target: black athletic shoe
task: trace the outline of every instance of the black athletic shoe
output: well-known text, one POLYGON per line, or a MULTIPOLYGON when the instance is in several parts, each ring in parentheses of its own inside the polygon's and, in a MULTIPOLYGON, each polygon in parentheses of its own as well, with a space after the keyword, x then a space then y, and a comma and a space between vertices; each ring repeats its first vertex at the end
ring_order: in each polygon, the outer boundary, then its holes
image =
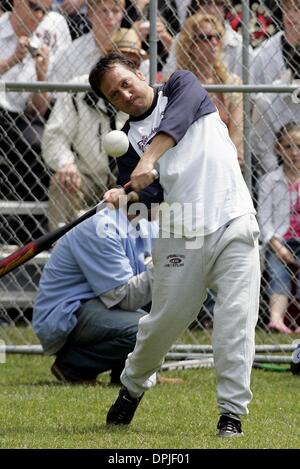
POLYGON ((223 437, 233 437, 242 436, 243 434, 239 417, 231 414, 223 414, 222 416, 221 414, 217 427, 218 431, 219 429, 218 436, 223 437))
POLYGON ((126 387, 122 387, 120 391, 117 399, 111 407, 108 412, 107 416, 106 423, 112 425, 129 425, 134 415, 135 411, 139 404, 143 396, 143 393, 140 397, 136 398, 131 397, 126 387))

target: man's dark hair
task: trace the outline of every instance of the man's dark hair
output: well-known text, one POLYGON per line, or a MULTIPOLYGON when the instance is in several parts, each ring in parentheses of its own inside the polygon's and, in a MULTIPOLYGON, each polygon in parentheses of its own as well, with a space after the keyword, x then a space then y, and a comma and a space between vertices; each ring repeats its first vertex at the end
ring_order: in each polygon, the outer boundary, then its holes
POLYGON ((112 52, 100 58, 89 74, 89 82, 92 89, 96 95, 106 100, 106 97, 101 93, 100 88, 101 82, 105 74, 116 65, 122 65, 132 71, 136 73, 137 68, 133 61, 126 56, 122 54, 116 52, 112 52))

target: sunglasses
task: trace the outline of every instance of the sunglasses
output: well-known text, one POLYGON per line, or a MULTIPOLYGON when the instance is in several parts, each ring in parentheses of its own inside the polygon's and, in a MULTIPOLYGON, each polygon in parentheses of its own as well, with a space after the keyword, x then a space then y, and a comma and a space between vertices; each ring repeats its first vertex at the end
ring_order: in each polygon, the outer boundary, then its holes
POLYGON ((45 15, 49 12, 49 9, 46 8, 41 5, 29 0, 27 2, 27 3, 31 11, 36 12, 42 12, 44 16, 45 15))
POLYGON ((202 42, 210 42, 214 39, 218 41, 219 43, 222 39, 222 35, 220 33, 212 34, 205 34, 199 33, 196 37, 195 35, 194 41, 197 42, 201 41, 202 42))

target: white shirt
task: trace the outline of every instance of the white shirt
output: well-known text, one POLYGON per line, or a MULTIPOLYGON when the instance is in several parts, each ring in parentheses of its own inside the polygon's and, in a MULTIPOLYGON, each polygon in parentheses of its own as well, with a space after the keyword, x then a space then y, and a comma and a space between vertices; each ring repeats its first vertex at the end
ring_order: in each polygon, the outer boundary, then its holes
MULTIPOLYGON (((59 82, 72 81, 72 78, 89 73, 92 68, 103 54, 103 53, 96 43, 92 31, 81 36, 74 41, 67 51, 63 50, 58 59, 55 68, 55 81, 59 82)), ((141 63, 140 69, 144 74, 148 83, 149 81, 149 71, 150 63, 148 58, 141 63)))
MULTIPOLYGON (((288 93, 279 94, 273 93, 260 93, 255 96, 255 102, 253 111, 251 143, 253 150, 259 161, 261 167, 260 169, 263 173, 275 170, 278 166, 278 160, 274 149, 276 141, 276 134, 280 128, 290 122, 300 123, 300 104, 292 102, 292 94, 288 93)), ((292 81, 290 71, 287 69, 280 79, 273 82, 274 86, 286 84, 298 84, 299 80, 292 81)))
MULTIPOLYGON (((51 80, 52 74, 56 59, 60 51, 71 45, 71 37, 67 23, 63 16, 54 12, 50 12, 39 25, 35 31, 33 37, 39 38, 43 43, 49 47, 49 62, 48 79, 51 80)), ((13 55, 17 47, 18 39, 12 27, 10 19, 11 13, 7 12, 0 16, 0 59, 7 59, 13 55)), ((1 80, 5 81, 20 82, 32 82, 37 80, 36 75, 35 62, 29 53, 25 57, 22 62, 15 65, 1 76, 1 80)), ((20 113, 25 110, 30 93, 26 92, 19 92, 17 93, 8 92, 4 93, 0 93, 0 107, 9 111, 20 113)))
POLYGON ((261 46, 255 50, 251 68, 254 84, 267 84, 271 83, 275 80, 279 79, 286 70, 282 52, 281 39, 282 41, 283 31, 280 31, 268 40, 262 42, 261 46))
MULTIPOLYGON (((223 51, 222 58, 225 64, 228 67, 228 71, 237 75, 242 78, 242 36, 238 33, 234 31, 228 23, 225 23, 225 34, 223 40, 223 51)), ((179 33, 173 40, 167 61, 164 66, 162 72, 165 79, 169 78, 172 73, 177 69, 176 56, 176 46, 178 39, 179 33)), ((253 55, 253 51, 252 47, 249 47, 249 62, 251 63, 253 55)))
POLYGON ((103 54, 103 53, 99 48, 94 39, 92 31, 81 36, 72 42, 71 46, 67 50, 62 52, 58 58, 55 68, 55 81, 63 83, 72 79, 73 77, 89 73, 92 68, 103 54))
MULTIPOLYGON (((94 106, 89 106, 84 99, 86 93, 60 93, 45 127, 42 143, 42 152, 45 162, 55 171, 67 164, 75 163, 82 174, 103 176, 103 181, 109 174, 108 158, 102 146, 102 137, 111 130, 109 116, 103 100, 99 99, 98 103, 94 106)), ((123 113, 118 113, 116 125, 119 130, 122 127, 128 116, 123 113)), ((83 76, 72 79, 72 83, 88 84, 88 75, 83 76)))
POLYGON ((290 199, 288 182, 281 166, 263 177, 259 181, 259 187, 258 210, 257 212, 259 225, 261 230, 261 237, 264 244, 267 244, 273 236, 281 240, 282 240, 290 225, 290 199))
MULTIPOLYGON (((236 149, 229 136, 227 128, 217 112, 202 117, 190 127, 180 142, 174 147, 167 151, 159 161, 160 182, 164 189, 165 197, 165 202, 172 205, 175 201, 188 210, 184 214, 184 236, 191 237, 211 234, 231 220, 248 213, 255 213, 251 198, 238 164, 236 149), (188 214, 189 207, 195 211, 188 214)), ((174 233, 182 234, 180 219, 178 216, 177 227, 175 218, 174 233)), ((162 226, 163 231, 168 231, 167 227, 162 226)))
POLYGON ((187 9, 189 6, 191 2, 191 0, 175 0, 175 1, 177 8, 178 14, 178 18, 180 22, 180 23, 182 26, 186 18, 187 13, 187 9))

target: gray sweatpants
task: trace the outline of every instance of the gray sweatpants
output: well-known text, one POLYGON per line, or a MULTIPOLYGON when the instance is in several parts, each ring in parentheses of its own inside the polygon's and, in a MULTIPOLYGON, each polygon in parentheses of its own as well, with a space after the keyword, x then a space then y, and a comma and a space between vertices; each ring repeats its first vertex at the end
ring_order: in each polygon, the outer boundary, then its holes
POLYGON ((216 292, 217 296, 214 312, 214 328, 212 341, 217 379, 217 401, 221 413, 229 412, 239 415, 248 414, 247 406, 253 396, 250 390, 250 378, 255 349, 255 328, 258 316, 260 273, 258 245, 259 228, 255 216, 248 214, 237 218, 215 232, 202 238, 202 247, 195 249, 187 249, 186 239, 158 239, 153 252, 154 270, 154 282, 152 308, 149 315, 143 317, 139 323, 136 345, 133 352, 128 356, 121 380, 133 395, 137 396, 155 384, 155 373, 160 367, 166 354, 178 337, 197 316, 206 296, 206 289, 211 288, 216 292))

